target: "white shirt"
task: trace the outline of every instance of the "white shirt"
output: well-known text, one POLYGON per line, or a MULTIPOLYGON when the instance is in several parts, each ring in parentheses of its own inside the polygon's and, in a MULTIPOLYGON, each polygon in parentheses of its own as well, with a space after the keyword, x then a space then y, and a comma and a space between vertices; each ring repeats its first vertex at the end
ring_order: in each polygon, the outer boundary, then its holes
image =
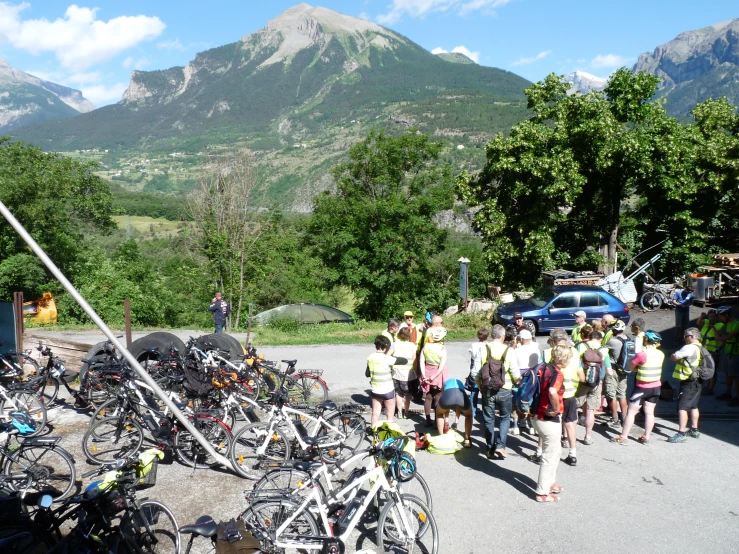
POLYGON ((541 357, 539 346, 534 340, 531 343, 518 346, 514 351, 519 369, 533 368, 538 364, 541 357))
POLYGON ((675 358, 678 360, 688 358, 687 362, 694 368, 700 355, 700 348, 701 344, 698 342, 695 343, 689 344, 684 345, 681 349, 674 353, 675 358))
POLYGON ((473 379, 477 379, 480 373, 482 365, 482 355, 488 342, 486 341, 484 342, 476 342, 471 345, 469 350, 471 358, 471 367, 470 372, 473 379))

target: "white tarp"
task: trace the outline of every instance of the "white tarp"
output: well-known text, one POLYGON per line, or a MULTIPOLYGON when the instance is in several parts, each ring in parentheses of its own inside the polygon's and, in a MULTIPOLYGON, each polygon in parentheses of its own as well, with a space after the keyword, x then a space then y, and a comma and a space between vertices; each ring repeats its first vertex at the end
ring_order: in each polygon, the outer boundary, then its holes
POLYGON ((623 302, 628 303, 636 303, 638 296, 633 280, 624 278, 622 272, 618 271, 606 277, 599 282, 600 287, 612 294, 623 302))

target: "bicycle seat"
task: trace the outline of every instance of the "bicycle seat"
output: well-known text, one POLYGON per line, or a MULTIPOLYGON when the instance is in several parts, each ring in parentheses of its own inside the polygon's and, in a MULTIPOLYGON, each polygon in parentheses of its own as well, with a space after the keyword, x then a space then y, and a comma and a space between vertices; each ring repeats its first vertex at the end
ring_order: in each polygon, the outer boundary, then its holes
POLYGON ((334 401, 330 400, 326 400, 316 406, 318 409, 325 410, 336 410, 337 406, 334 401))
POLYGON ((321 436, 304 436, 300 438, 307 444, 312 446, 330 438, 329 436, 325 435, 321 436))
POLYGON ((297 361, 297 359, 295 360, 280 360, 284 363, 289 364, 287 365, 292 366, 296 365, 297 361))
POLYGON ((218 529, 217 525, 211 516, 202 516, 193 524, 184 526, 179 529, 179 533, 184 533, 203 536, 204 537, 214 537, 217 533, 218 529))
POLYGON ((309 472, 315 469, 319 468, 323 466, 323 464, 318 462, 301 461, 293 462, 293 467, 301 471, 309 472))

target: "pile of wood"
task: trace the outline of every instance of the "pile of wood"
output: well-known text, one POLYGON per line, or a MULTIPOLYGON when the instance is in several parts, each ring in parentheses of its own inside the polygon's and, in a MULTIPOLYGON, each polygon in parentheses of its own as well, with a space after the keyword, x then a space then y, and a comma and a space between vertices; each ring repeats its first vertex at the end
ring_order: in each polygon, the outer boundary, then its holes
POLYGON ((713 256, 718 265, 723 266, 735 267, 739 267, 739 253, 730 253, 726 254, 717 254, 713 256))

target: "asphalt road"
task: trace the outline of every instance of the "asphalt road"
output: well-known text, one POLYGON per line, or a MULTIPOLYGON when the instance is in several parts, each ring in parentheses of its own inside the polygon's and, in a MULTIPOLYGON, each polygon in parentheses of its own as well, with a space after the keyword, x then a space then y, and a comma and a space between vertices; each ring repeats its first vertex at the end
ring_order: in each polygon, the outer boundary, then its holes
MULTIPOLYGON (((557 482, 565 489, 558 504, 536 504, 533 497, 538 468, 525 458, 535 449, 535 436, 508 437, 508 459, 494 462, 485 459, 480 426, 476 422, 473 435, 474 448, 445 457, 419 452, 417 462, 433 493, 434 510, 441 536, 441 552, 470 553, 505 551, 548 553, 557 551, 606 553, 640 549, 655 553, 708 552, 736 552, 739 541, 739 448, 739 428, 734 416, 739 412, 711 398, 702 398, 702 412, 724 415, 701 421, 701 437, 678 445, 665 442, 676 431, 675 404, 661 403, 655 437, 647 448, 632 440, 627 448, 607 441, 616 431, 596 425, 595 445, 578 445, 578 466, 573 468, 560 463, 557 482)), ((237 516, 246 507, 242 492, 253 485, 225 471, 205 470, 194 471, 176 463, 159 468, 159 483, 145 495, 166 502, 184 525, 206 512, 218 520, 237 516)), ((268 347, 261 349, 267 359, 298 359, 298 368, 322 368, 333 399, 366 401, 365 359, 372 350, 371 344, 346 346, 268 347)), ((88 471, 80 447, 87 417, 64 406, 51 411, 52 433, 64 436, 62 445, 76 454, 78 474, 88 471)), ((450 376, 464 379, 469 368, 468 343, 448 344, 450 376)), ((644 315, 648 326, 665 334, 665 349, 669 354, 672 311, 644 315)), ((400 423, 405 428, 425 432, 420 414, 400 423)), ((348 546, 351 553, 358 545, 371 546, 365 537, 358 537, 358 543, 348 546)), ((642 429, 634 428, 631 435, 637 437, 642 429)), ((578 426, 578 437, 584 437, 584 429, 578 426)), ((702 311, 694 307, 695 318, 702 311)))

